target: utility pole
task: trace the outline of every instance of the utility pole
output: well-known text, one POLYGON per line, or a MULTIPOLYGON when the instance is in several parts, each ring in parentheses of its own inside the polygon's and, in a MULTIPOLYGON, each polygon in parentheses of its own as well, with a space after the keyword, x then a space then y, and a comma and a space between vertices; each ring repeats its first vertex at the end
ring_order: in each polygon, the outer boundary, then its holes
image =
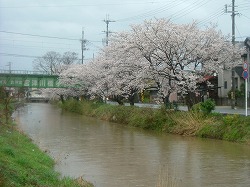
POLYGON ((82 39, 80 40, 81 42, 81 49, 82 55, 81 62, 83 65, 84 54, 83 54, 86 49, 85 44, 86 44, 86 40, 84 38, 84 31, 82 28, 82 39))
POLYGON ((108 46, 109 37, 109 33, 111 33, 109 30, 109 24, 110 22, 114 22, 116 21, 109 20, 108 15, 107 15, 105 20, 103 20, 106 24, 106 31, 104 31, 106 34, 106 46, 108 46))
MULTIPOLYGON (((237 15, 235 9, 235 0, 232 0, 232 11, 227 11, 227 4, 226 7, 226 13, 231 13, 232 21, 232 43, 234 47, 235 45, 235 15, 237 15)), ((231 108, 234 109, 235 109, 235 102, 236 104, 235 95, 235 68, 233 65, 231 72, 232 79, 232 83, 231 100, 231 108)), ((233 62, 235 59, 233 55, 233 57, 233 62)))
POLYGON ((8 62, 8 65, 5 65, 9 67, 9 73, 11 73, 11 67, 12 63, 10 62, 8 62))
POLYGON ((247 37, 244 43, 247 49, 247 61, 244 62, 243 69, 244 69, 243 73, 243 77, 245 80, 245 116, 249 115, 246 113, 248 113, 247 108, 248 110, 248 101, 247 103, 248 95, 248 82, 250 82, 249 74, 250 70, 249 66, 250 62, 250 37, 247 37))

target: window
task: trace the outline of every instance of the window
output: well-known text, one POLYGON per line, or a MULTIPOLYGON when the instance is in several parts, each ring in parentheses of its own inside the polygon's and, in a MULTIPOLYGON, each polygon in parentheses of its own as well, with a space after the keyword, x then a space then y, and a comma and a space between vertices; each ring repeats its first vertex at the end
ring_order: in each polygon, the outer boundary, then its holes
POLYGON ((227 81, 225 81, 224 84, 224 89, 227 89, 227 81))
POLYGON ((235 78, 235 89, 238 89, 239 87, 238 82, 238 78, 235 78))

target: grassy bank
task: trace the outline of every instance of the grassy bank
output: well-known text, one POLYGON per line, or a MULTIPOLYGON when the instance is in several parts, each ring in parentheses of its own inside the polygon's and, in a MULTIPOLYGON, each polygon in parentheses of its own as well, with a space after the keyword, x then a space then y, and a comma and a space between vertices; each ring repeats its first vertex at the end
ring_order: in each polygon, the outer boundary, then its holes
POLYGON ((79 186, 86 187, 93 186, 88 183, 80 178, 75 180, 68 178, 60 179, 60 174, 54 171, 54 163, 53 159, 43 152, 35 145, 32 142, 27 136, 20 132, 14 127, 9 125, 5 125, 1 124, 0 127, 0 186, 12 187, 25 186, 37 186, 42 187, 49 186, 64 187, 79 186))
POLYGON ((197 111, 188 112, 178 111, 166 111, 164 108, 160 109, 145 108, 122 106, 116 106, 99 103, 96 103, 88 101, 81 101, 70 100, 61 105, 61 107, 66 110, 84 115, 95 117, 101 119, 126 125, 146 129, 150 129, 169 133, 190 136, 196 136, 206 138, 211 138, 239 142, 244 142, 250 144, 250 116, 247 117, 238 115, 205 114, 197 111))

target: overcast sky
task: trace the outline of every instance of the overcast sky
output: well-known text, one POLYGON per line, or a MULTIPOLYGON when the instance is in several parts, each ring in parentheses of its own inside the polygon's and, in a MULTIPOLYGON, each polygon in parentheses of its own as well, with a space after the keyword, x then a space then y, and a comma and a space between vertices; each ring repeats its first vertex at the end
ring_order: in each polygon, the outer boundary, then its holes
MULTIPOLYGON (((99 49, 103 46, 103 40, 105 37, 106 24, 103 20, 108 19, 115 22, 109 22, 109 30, 113 32, 118 32, 124 30, 129 30, 131 24, 142 23, 144 19, 161 18, 171 18, 173 22, 180 24, 185 23, 189 23, 196 19, 199 23, 199 27, 203 28, 211 22, 218 24, 218 30, 221 30, 225 35, 231 34, 232 26, 230 13, 225 13, 225 6, 227 3, 230 12, 232 0, 104 0, 93 0, 89 1, 83 0, 0 0, 0 69, 9 69, 8 63, 11 63, 11 70, 33 70, 33 62, 34 58, 44 55, 47 51, 55 51, 61 53, 68 51, 79 53, 79 58, 81 58, 81 45, 80 40, 82 36, 82 28, 84 31, 84 38, 88 41, 86 46, 88 50, 84 52, 85 60, 91 59, 97 54, 99 49)), ((236 10, 238 14, 236 17, 236 40, 240 41, 244 41, 247 36, 250 36, 250 0, 235 0, 236 10)))

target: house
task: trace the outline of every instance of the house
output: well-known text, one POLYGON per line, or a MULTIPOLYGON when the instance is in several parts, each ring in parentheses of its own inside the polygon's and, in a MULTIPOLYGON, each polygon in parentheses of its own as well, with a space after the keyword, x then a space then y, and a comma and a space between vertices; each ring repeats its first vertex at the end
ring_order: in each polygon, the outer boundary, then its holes
MULTIPOLYGON (((247 59, 247 54, 243 54, 242 57, 242 63, 234 67, 234 71, 233 72, 231 68, 229 69, 223 69, 223 71, 222 72, 218 74, 218 100, 216 100, 218 105, 231 105, 231 99, 232 95, 231 94, 232 86, 232 82, 234 79, 235 89, 238 93, 241 92, 244 94, 243 91, 244 93, 245 87, 244 89, 245 80, 242 76, 243 70, 243 64, 247 59)), ((236 98, 236 105, 243 107, 244 106, 244 96, 242 95, 243 97, 241 98, 236 98)), ((249 79, 248 77, 248 91, 250 87, 249 79)), ((249 90, 248 92, 248 99, 249 97, 249 90)), ((249 71, 249 65, 248 67, 248 73, 249 71)))

